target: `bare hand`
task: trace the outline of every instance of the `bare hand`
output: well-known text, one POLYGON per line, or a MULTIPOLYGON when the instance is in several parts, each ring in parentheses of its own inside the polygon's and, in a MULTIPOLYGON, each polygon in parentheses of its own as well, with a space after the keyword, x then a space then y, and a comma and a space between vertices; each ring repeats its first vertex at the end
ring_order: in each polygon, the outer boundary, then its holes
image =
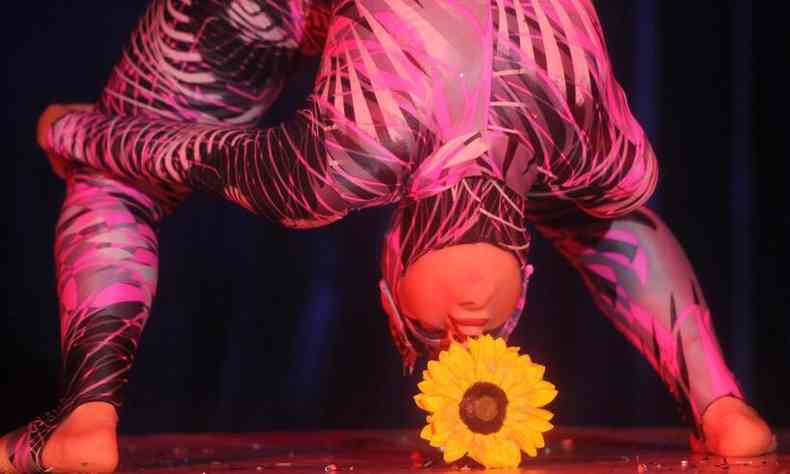
POLYGON ((60 177, 65 179, 68 173, 69 167, 69 163, 61 157, 54 153, 48 139, 49 130, 55 122, 68 113, 73 112, 92 112, 95 107, 91 104, 53 104, 48 106, 40 116, 37 125, 37 141, 39 145, 46 153, 54 172, 60 177))

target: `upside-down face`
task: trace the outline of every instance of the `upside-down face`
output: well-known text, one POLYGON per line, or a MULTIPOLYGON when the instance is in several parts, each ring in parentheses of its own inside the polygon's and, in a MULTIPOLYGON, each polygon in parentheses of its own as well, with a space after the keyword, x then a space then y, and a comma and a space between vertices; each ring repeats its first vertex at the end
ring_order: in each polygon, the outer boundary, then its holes
POLYGON ((520 265, 513 253, 489 243, 475 243, 454 245, 429 252, 419 258, 406 269, 395 290, 401 313, 420 331, 433 338, 462 339, 468 336, 477 336, 494 331, 510 319, 517 306, 523 287, 520 265))

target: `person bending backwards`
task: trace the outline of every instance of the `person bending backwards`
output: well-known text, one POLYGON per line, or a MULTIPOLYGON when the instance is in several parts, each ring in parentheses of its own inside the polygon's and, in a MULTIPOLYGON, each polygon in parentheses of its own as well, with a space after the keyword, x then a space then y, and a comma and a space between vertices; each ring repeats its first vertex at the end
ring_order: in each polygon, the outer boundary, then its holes
POLYGON ((655 156, 611 69, 600 24, 590 0, 300 0, 153 0, 95 106, 51 106, 40 119, 39 139, 58 173, 67 180, 67 195, 55 233, 65 389, 57 408, 0 440, 0 469, 113 471, 117 466, 116 409, 154 294, 157 269, 157 223, 192 190, 208 191, 291 228, 311 228, 335 222, 354 209, 397 203, 382 255, 381 296, 392 334, 407 369, 414 367, 419 345, 431 356, 450 342, 485 333, 508 337, 524 308, 529 277, 530 224, 548 238, 579 272, 601 310, 653 365, 692 421, 692 448, 729 456, 762 454, 776 448, 770 428, 748 404, 722 357, 706 302, 688 259, 660 217, 644 207, 658 180, 655 156), (255 126, 300 58, 323 51, 314 91, 292 120, 266 130, 255 126))

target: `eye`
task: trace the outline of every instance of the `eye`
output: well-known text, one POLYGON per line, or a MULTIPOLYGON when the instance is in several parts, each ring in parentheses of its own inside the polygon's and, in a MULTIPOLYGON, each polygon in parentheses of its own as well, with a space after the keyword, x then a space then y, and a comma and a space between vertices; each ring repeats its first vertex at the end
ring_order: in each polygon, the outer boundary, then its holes
POLYGON ((406 312, 402 312, 403 317, 411 322, 413 329, 417 331, 421 337, 429 339, 442 339, 447 335, 447 331, 444 329, 429 325, 419 318, 417 318, 406 312))
POLYGON ((416 326, 425 337, 433 339, 439 339, 444 338, 446 334, 446 330, 439 328, 432 327, 424 325, 420 322, 417 322, 416 326))

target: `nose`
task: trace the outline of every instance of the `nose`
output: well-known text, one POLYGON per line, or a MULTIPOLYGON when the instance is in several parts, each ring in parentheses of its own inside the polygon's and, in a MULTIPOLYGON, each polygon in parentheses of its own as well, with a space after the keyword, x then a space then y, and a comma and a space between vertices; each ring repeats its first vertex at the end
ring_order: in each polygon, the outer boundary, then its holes
POLYGON ((480 274, 473 273, 459 280, 455 286, 455 304, 460 309, 469 312, 477 312, 485 309, 489 304, 493 298, 495 291, 495 285, 493 279, 487 278, 480 274))
POLYGON ((480 336, 486 330, 492 317, 490 304, 493 299, 495 287, 492 280, 478 273, 474 272, 466 275, 462 278, 458 278, 454 286, 453 299, 448 312, 449 325, 459 333, 465 336, 480 336))

